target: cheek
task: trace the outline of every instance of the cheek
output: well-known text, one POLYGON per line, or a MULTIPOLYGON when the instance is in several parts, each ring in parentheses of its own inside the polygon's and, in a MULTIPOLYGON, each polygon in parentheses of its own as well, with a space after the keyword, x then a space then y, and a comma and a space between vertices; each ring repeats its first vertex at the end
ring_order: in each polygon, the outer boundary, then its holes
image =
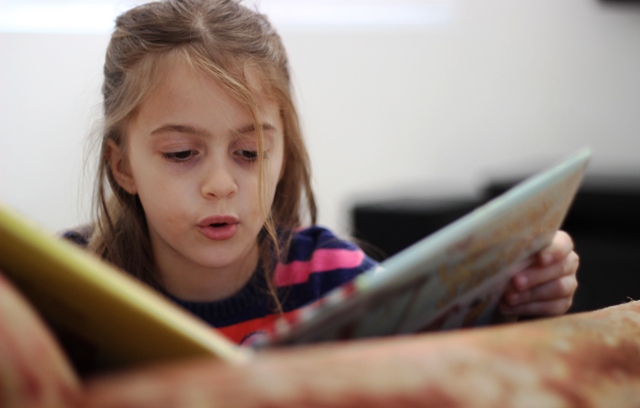
POLYGON ((156 228, 161 225, 170 228, 178 224, 182 213, 182 208, 181 201, 185 194, 172 188, 166 180, 163 182, 155 182, 146 178, 141 184, 138 193, 148 223, 153 224, 156 228))
POLYGON ((145 213, 148 229, 152 230, 169 240, 173 237, 177 236, 185 229, 185 220, 188 220, 188 217, 183 217, 179 207, 175 205, 175 201, 170 201, 165 199, 164 202, 155 200, 149 203, 142 202, 145 213))

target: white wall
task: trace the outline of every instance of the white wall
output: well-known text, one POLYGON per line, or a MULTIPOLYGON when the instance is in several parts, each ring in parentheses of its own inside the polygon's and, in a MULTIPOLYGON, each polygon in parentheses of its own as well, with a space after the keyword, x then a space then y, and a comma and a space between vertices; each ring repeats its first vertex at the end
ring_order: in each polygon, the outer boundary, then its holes
MULTIPOLYGON (((480 2, 449 1, 445 18, 439 23, 400 27, 387 26, 331 27, 278 24, 292 63, 302 119, 314 168, 314 181, 323 223, 346 233, 348 208, 357 197, 387 197, 400 192, 429 195, 472 192, 495 169, 518 172, 558 159, 587 144, 596 152, 591 169, 602 171, 626 170, 640 174, 640 5, 608 4, 594 0, 487 0, 480 2)), ((20 209, 54 231, 86 221, 90 189, 81 183, 84 139, 91 129, 91 115, 98 112, 101 66, 108 35, 24 34, 0 33, 0 199, 20 209)))

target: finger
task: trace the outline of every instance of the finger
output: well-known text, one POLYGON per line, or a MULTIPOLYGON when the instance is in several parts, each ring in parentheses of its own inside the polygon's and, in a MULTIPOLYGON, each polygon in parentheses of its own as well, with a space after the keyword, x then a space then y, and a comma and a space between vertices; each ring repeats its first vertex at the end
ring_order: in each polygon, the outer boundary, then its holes
POLYGON ((507 293, 504 297, 504 302, 510 306, 521 305, 526 303, 530 303, 542 301, 553 300, 564 298, 572 298, 578 286, 578 283, 574 275, 568 275, 558 279, 556 279, 523 292, 507 293))
POLYGON ((574 250, 574 245, 570 236, 565 231, 557 231, 554 236, 551 243, 538 253, 538 261, 540 265, 545 266, 552 264, 561 260, 574 250))
POLYGON ((571 306, 572 302, 572 298, 562 298, 560 299, 551 300, 522 304, 524 305, 511 306, 504 304, 500 304, 499 311, 505 316, 554 316, 563 314, 567 312, 571 306))
POLYGON ((512 287, 521 292, 535 287, 541 284, 569 275, 575 275, 579 265, 579 256, 574 252, 570 252, 563 261, 543 267, 539 266, 533 266, 522 271, 515 275, 512 279, 512 287))

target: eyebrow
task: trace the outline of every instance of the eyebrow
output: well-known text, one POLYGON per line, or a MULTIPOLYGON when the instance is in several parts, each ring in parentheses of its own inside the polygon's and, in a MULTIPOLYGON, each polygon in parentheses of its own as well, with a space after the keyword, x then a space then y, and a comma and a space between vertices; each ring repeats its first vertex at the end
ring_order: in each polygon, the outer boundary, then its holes
MULTIPOLYGON (((255 124, 251 123, 244 126, 243 126, 235 131, 236 133, 241 135, 251 133, 256 131, 255 124)), ((268 123, 262 123, 261 125, 262 131, 272 131, 277 129, 272 125, 268 123)))
POLYGON ((202 129, 189 125, 167 124, 153 130, 150 135, 153 135, 163 133, 174 132, 197 135, 207 135, 210 133, 204 129, 202 129))
MULTIPOLYGON (((152 135, 170 132, 175 132, 195 135, 198 136, 206 136, 210 134, 206 129, 204 129, 189 125, 171 124, 167 124, 155 129, 151 133, 152 135)), ((255 132, 255 124, 250 123, 235 130, 233 133, 239 135, 243 135, 255 132)), ((277 129, 274 126, 268 123, 262 123, 261 127, 263 131, 272 131, 277 129)))

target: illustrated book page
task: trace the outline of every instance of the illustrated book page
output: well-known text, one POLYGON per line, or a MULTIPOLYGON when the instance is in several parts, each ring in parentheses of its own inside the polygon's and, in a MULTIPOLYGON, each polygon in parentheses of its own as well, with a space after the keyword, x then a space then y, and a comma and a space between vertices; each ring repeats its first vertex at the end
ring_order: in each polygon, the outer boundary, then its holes
POLYGON ((389 335, 487 325, 495 318, 497 305, 510 279, 533 262, 533 256, 548 244, 561 225, 580 184, 591 153, 588 149, 584 149, 561 163, 528 179, 451 224, 386 260, 377 268, 361 275, 351 282, 332 291, 328 296, 278 321, 268 330, 267 335, 257 339, 256 347, 389 335))

